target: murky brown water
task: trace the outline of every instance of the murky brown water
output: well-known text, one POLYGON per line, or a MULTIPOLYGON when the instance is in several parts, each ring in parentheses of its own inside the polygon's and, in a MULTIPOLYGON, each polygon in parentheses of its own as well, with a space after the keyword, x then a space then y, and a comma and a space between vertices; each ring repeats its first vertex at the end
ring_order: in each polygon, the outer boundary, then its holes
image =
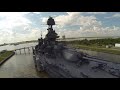
POLYGON ((0 66, 0 78, 47 78, 48 76, 45 72, 41 73, 37 72, 34 66, 34 62, 31 54, 27 54, 25 55, 16 55, 11 58, 4 63, 4 64, 0 66))
POLYGON ((22 52, 21 56, 18 50, 17 55, 15 55, 8 60, 2 65, 0 67, 0 78, 48 78, 48 75, 44 72, 40 73, 36 71, 34 64, 33 58, 32 55, 32 50, 29 55, 28 51, 27 54, 25 54, 22 52))

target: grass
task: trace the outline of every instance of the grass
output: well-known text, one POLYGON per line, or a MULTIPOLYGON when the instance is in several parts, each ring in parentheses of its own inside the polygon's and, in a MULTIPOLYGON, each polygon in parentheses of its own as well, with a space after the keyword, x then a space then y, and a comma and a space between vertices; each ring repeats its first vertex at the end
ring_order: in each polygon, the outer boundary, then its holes
POLYGON ((91 46, 81 45, 72 44, 72 47, 80 49, 88 50, 100 52, 108 53, 113 54, 120 55, 120 50, 114 50, 111 48, 103 48, 95 46, 91 46))
POLYGON ((13 53, 12 51, 7 51, 1 54, 0 55, 0 62, 5 59, 13 53))

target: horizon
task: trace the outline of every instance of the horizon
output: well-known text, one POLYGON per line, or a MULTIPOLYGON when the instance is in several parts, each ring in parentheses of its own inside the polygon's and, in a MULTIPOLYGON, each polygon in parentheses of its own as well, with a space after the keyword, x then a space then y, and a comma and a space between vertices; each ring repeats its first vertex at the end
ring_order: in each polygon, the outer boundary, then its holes
POLYGON ((26 41, 37 40, 41 35, 41 30, 42 32, 43 38, 44 38, 47 32, 47 25, 42 25, 45 24, 46 24, 46 22, 49 17, 50 16, 54 18, 56 22, 57 26, 52 26, 61 38, 64 34, 66 37, 66 38, 70 38, 89 37, 119 37, 120 35, 120 13, 118 12, 0 12, 0 36, 1 36, 0 40, 0 44, 7 43, 12 43, 26 41))
MULTIPOLYGON (((118 39, 116 38, 120 38, 120 36, 106 36, 104 37, 77 37, 65 38, 68 39, 75 39, 86 38, 84 39, 89 38, 101 38, 99 39, 103 38, 105 39, 112 38, 113 39, 114 38, 118 39)), ((1 43, 0 45, 6 44, 10 44, 19 43, 32 41, 38 41, 38 39, 34 40, 36 39, 33 40, 25 41, 16 42, 12 43, 1 43)), ((63 37, 59 38, 57 39, 63 39, 61 38, 63 37)))

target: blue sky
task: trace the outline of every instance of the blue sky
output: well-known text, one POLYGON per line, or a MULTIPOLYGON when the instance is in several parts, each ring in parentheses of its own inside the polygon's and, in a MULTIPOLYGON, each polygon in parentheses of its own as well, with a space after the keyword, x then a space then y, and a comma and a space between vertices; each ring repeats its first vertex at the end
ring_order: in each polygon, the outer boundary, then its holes
POLYGON ((62 35, 66 35, 66 37, 87 37, 112 36, 120 36, 120 13, 118 12, 0 12, 0 44, 5 43, 17 42, 22 41, 31 40, 35 40, 39 38, 42 30, 43 38, 47 32, 47 26, 43 24, 46 24, 46 20, 47 20, 49 16, 52 16, 55 20, 57 24, 58 25, 54 26, 55 31, 59 34, 60 38, 62 35))

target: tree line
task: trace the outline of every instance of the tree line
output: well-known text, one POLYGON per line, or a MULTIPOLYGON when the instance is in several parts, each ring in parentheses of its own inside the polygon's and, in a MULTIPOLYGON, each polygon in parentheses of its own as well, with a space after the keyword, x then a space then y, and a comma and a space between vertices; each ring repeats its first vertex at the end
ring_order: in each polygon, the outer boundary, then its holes
POLYGON ((100 39, 88 40, 86 39, 82 40, 68 41, 60 41, 65 43, 68 44, 74 44, 87 45, 96 45, 100 46, 107 45, 115 45, 115 43, 120 43, 120 38, 114 38, 116 39, 111 38, 108 38, 104 39, 100 39))

